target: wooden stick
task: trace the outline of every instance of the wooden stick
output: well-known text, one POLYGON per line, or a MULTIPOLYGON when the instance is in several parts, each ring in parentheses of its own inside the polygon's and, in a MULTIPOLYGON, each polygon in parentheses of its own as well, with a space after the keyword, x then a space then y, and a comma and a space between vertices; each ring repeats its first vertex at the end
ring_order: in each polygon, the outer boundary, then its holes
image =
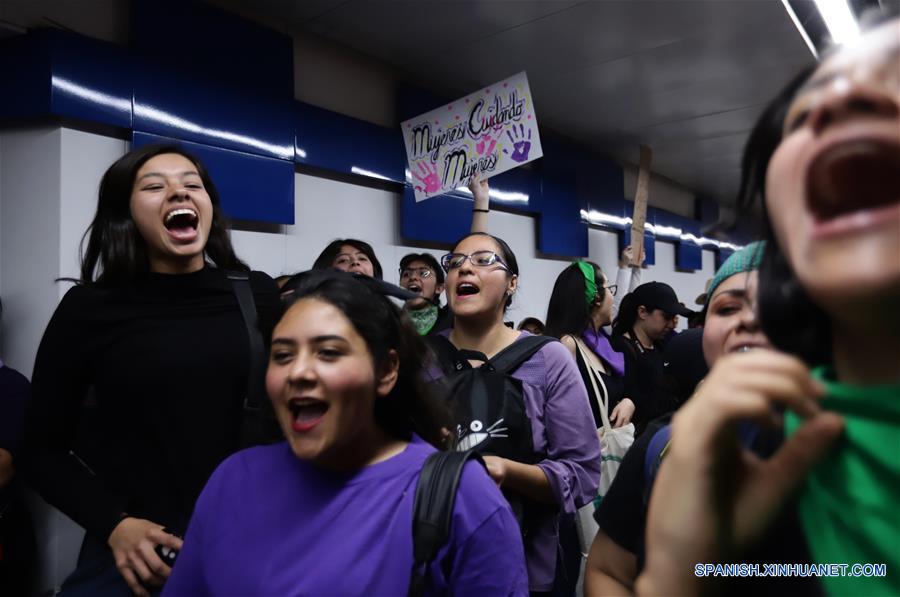
POLYGON ((639 170, 634 202, 631 231, 632 267, 641 267, 642 257, 647 206, 649 192, 650 168, 652 157, 652 151, 647 145, 640 145, 640 154, 639 170))

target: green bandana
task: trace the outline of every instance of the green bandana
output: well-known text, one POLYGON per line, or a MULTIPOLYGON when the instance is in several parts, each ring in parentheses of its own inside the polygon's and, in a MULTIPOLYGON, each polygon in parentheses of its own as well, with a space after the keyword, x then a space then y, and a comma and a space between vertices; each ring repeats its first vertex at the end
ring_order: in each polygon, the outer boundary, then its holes
MULTIPOLYGON (((836 447, 809 475, 798 498, 798 509, 814 563, 848 564, 846 576, 822 577, 823 584, 830 595, 900 595, 900 459, 900 384, 861 387, 842 384, 828 380, 829 371, 822 366, 812 373, 827 387, 827 394, 821 406, 840 415, 845 419, 845 432, 836 447), (882 577, 854 577, 850 575, 853 564, 886 564, 886 575, 882 577)), ((793 412, 786 412, 785 429, 789 436, 801 425, 802 419, 793 412)))
POLYGON ((707 302, 713 295, 715 290, 722 282, 730 277, 739 273, 754 271, 759 269, 765 247, 765 241, 758 241, 749 244, 737 251, 727 258, 717 271, 714 277, 711 281, 706 291, 707 302))
POLYGON ((593 265, 583 260, 573 261, 572 264, 577 265, 581 271, 585 281, 585 297, 589 310, 597 295, 598 290, 595 278, 595 273, 593 265))
POLYGON ((437 321, 439 313, 439 308, 430 303, 427 307, 415 310, 407 309, 407 312, 414 326, 420 335, 424 336, 430 331, 437 321))

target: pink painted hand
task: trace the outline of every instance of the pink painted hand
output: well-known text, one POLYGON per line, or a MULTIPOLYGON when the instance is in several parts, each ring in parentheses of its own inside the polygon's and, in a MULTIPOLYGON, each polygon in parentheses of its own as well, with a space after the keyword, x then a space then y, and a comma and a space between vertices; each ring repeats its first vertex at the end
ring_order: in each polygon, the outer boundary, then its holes
POLYGON ((496 146, 499 137, 492 137, 488 134, 481 138, 481 139, 476 145, 476 153, 479 155, 491 154, 496 146))
POLYGON ((421 182, 423 186, 416 185, 415 189, 425 193, 430 194, 439 191, 442 185, 434 166, 425 165, 422 161, 417 164, 420 173, 413 173, 414 177, 421 182))

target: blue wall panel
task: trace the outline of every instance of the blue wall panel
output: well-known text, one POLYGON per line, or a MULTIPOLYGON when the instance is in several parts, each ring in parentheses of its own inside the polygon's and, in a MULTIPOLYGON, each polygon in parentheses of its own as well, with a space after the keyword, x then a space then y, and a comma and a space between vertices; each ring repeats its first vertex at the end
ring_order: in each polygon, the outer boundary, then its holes
MULTIPOLYGON (((406 162, 400 131, 378 126, 294 101, 291 38, 193 0, 134 0, 132 10, 132 51, 60 30, 38 30, 0 42, 0 62, 7 91, 0 95, 0 120, 7 123, 34 117, 64 117, 132 130, 136 144, 164 138, 180 139, 207 162, 220 190, 226 212, 235 219, 294 223, 294 162, 340 173, 387 180, 402 187, 401 234, 407 240, 449 244, 468 231, 471 219, 471 195, 457 192, 416 204, 405 174, 406 162), (188 43, 169 32, 174 21, 190 33, 188 43)), ((601 225, 612 230, 626 229, 621 242, 627 244, 630 231, 623 219, 631 214, 631 204, 623 199, 623 179, 621 167, 564 138, 542 130, 543 159, 491 179, 491 206, 538 217, 537 250, 546 255, 576 257, 588 254, 587 226, 581 221, 581 210, 595 210, 614 217, 601 225)), ((406 87, 397 95, 400 120, 447 103, 432 92, 406 87)), ((679 268, 697 267, 699 248, 677 237, 679 268)), ((677 221, 677 217, 651 208, 647 221, 677 221)), ((715 205, 698 200, 698 217, 711 219, 715 205)), ((647 233, 647 264, 655 262, 653 235, 647 233)), ((692 220, 680 221, 681 229, 700 232, 692 220)))
POLYGON ((208 82, 200 84, 192 73, 167 70, 153 64, 140 64, 141 75, 134 78, 134 128, 146 132, 273 158, 294 161, 294 134, 291 115, 291 102, 254 96, 252 91, 208 82))
POLYGON ((405 185, 401 205, 401 236, 404 240, 451 244, 470 231, 473 202, 471 197, 466 198, 451 194, 416 203, 413 188, 405 185))
POLYGON ((200 159, 206 167, 220 194, 223 211, 230 219, 294 224, 294 167, 292 162, 247 154, 225 149, 134 131, 133 143, 136 148, 150 143, 176 142, 200 159))
POLYGON ((97 41, 67 32, 55 31, 48 36, 52 59, 52 111, 57 115, 129 129, 132 124, 132 78, 134 74, 133 62, 128 55, 118 50, 115 45, 97 41))
MULTIPOLYGON (((675 258, 676 268, 683 271, 694 271, 702 269, 702 247, 691 239, 682 239, 676 246, 676 251, 675 258)), ((691 221, 683 217, 680 227, 684 233, 700 237, 700 233, 701 227, 699 223, 691 221)))
POLYGON ((353 174, 401 183, 405 182, 406 157, 401 134, 399 128, 386 128, 300 102, 294 102, 293 114, 296 133, 295 160, 299 163, 347 174, 353 174))
POLYGON ((4 119, 28 117, 57 116, 128 129, 131 125, 132 93, 130 83, 133 70, 130 58, 113 45, 56 29, 39 29, 25 35, 10 39, 0 45, 0 67, 3 74, 5 91, 0 96, 0 116, 4 119))
POLYGON ((581 211, 577 193, 577 184, 575 178, 570 176, 557 176, 545 171, 542 177, 542 186, 538 232, 538 250, 545 254, 576 258, 588 256, 589 249, 587 225, 583 223, 577 215, 581 211))

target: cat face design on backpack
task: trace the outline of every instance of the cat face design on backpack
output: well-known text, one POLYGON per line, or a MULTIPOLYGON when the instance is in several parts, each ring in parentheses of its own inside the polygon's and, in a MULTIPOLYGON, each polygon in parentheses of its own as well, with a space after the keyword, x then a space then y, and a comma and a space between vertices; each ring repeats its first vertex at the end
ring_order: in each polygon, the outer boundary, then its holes
POLYGON ((502 426, 505 420, 501 418, 486 429, 480 420, 474 420, 469 423, 468 429, 464 429, 462 425, 457 425, 457 434, 456 451, 464 451, 472 449, 493 438, 507 438, 508 427, 502 426))

